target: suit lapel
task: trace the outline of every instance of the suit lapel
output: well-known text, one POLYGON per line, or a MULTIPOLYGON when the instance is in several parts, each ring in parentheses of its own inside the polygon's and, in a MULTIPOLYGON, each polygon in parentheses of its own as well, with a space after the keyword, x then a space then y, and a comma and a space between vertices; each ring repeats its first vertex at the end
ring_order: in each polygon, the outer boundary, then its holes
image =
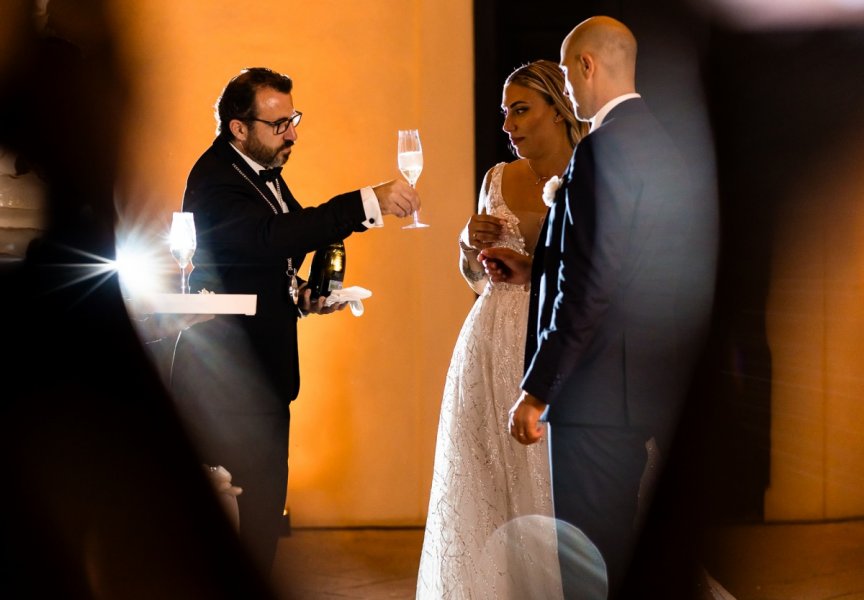
MULTIPOLYGON (((218 138, 213 142, 222 157, 228 161, 239 176, 246 180, 246 184, 254 188, 257 197, 267 204, 271 210, 278 214, 283 213, 277 198, 270 188, 253 169, 230 144, 230 142, 218 138)), ((284 200, 290 210, 301 209, 300 205, 293 197, 280 174, 279 179, 284 200)))
POLYGON ((303 208, 294 197, 281 175, 280 175, 278 179, 283 198, 282 198, 287 206, 289 211, 301 210, 303 208))
MULTIPOLYGON (((236 159, 232 160, 232 165, 247 182, 250 185, 257 190, 258 194, 270 207, 275 213, 280 214, 283 212, 277 197, 267 184, 260 177, 239 155, 236 159)), ((283 202, 287 205, 289 211, 296 210, 302 208, 293 196, 284 180, 280 175, 278 179, 283 202)))

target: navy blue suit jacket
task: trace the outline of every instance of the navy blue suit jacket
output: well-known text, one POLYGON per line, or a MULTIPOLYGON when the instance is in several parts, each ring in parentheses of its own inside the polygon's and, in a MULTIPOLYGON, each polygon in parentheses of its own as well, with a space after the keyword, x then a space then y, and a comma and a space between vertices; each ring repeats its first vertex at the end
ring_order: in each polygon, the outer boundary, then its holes
POLYGON ((707 330, 713 293, 717 240, 716 198, 691 178, 691 168, 642 99, 630 99, 613 108, 600 126, 579 143, 546 220, 533 261, 529 325, 523 389, 549 404, 549 423, 645 427, 656 432, 670 424, 685 393, 695 359, 707 330))

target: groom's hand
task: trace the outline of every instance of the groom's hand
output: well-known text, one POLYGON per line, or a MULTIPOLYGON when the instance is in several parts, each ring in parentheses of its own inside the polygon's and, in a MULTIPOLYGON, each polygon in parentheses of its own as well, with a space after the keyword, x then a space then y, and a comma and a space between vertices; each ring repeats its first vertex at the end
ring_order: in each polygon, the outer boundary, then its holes
POLYGON ((502 247, 484 248, 478 256, 478 260, 482 263, 487 274, 493 283, 499 283, 526 284, 530 283, 531 271, 531 258, 507 248, 502 247))
POLYGON ((546 408, 546 404, 535 397, 523 391, 521 395, 509 412, 509 427, 510 433, 520 444, 529 445, 535 443, 542 438, 544 430, 539 420, 546 408))

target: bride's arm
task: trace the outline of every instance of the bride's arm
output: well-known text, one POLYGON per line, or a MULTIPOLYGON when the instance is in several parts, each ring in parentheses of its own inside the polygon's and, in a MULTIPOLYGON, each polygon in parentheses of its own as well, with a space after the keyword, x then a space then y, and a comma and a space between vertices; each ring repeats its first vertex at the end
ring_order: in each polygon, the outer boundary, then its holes
POLYGON ((487 203, 487 196, 493 168, 485 174, 479 197, 477 213, 471 217, 459 235, 458 242, 460 253, 460 271, 463 277, 475 293, 481 294, 486 285, 488 279, 483 266, 478 259, 479 252, 484 247, 475 239, 471 240, 471 227, 472 221, 476 223, 480 219, 487 220, 491 218, 484 214, 487 203))
POLYGON ((469 238, 469 225, 467 224, 460 233, 458 241, 460 252, 460 270, 464 278, 468 284, 477 294, 481 294, 488 280, 483 265, 478 261, 479 249, 473 248, 467 241, 469 238))

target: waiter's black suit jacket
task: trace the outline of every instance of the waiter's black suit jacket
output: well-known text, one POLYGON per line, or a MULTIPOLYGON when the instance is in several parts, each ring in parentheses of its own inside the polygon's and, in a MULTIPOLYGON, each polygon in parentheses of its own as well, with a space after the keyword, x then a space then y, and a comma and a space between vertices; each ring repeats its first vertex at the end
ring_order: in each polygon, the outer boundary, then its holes
MULTIPOLYGON (((279 184, 289 212, 283 214, 274 195, 263 181, 227 141, 217 138, 199 159, 190 172, 183 201, 183 210, 193 212, 199 240, 190 282, 193 293, 203 288, 218 293, 257 295, 257 313, 253 316, 218 316, 213 320, 198 324, 181 337, 175 356, 174 373, 183 368, 185 344, 194 343, 197 352, 207 351, 208 343, 221 345, 219 356, 245 352, 252 353, 277 400, 285 406, 298 395, 299 387, 297 332, 298 311, 289 295, 286 259, 291 258, 298 273, 305 254, 367 228, 362 224, 366 218, 359 190, 340 195, 316 207, 304 208, 297 202, 280 175, 279 184), (238 339, 237 332, 243 332, 245 339, 238 339)), ((238 365, 223 365, 231 368, 248 362, 244 356, 238 365)))

